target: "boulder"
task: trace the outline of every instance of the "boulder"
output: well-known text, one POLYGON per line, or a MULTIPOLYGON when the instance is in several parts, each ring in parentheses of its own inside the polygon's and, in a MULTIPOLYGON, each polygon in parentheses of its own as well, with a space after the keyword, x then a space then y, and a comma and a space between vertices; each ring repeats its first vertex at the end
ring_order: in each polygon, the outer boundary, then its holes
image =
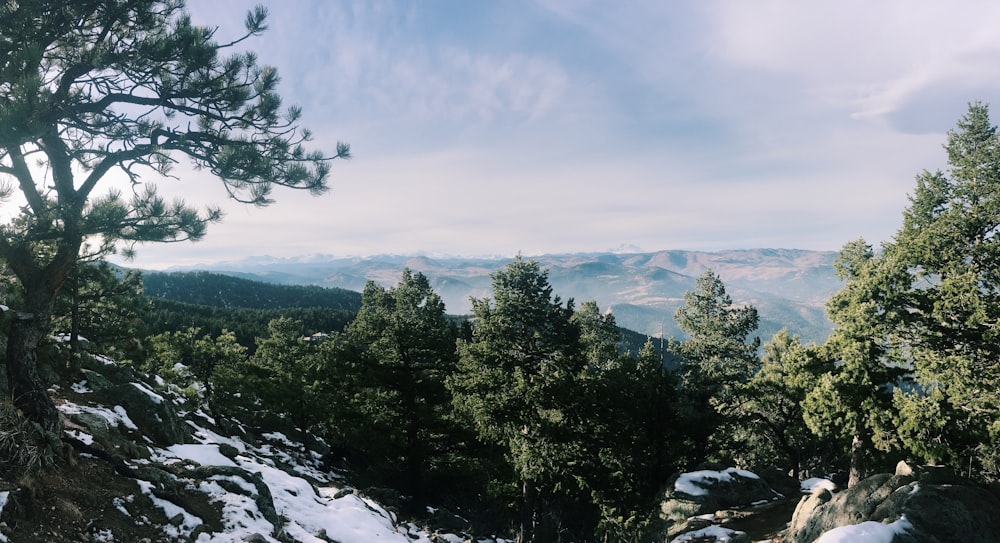
POLYGON ((188 426, 182 422, 169 399, 159 395, 152 390, 152 386, 142 382, 139 375, 129 366, 103 362, 91 358, 86 367, 81 370, 91 390, 108 405, 119 405, 123 407, 132 421, 137 425, 142 433, 152 439, 157 445, 166 446, 177 443, 183 443, 189 432, 188 426))
POLYGON ((720 509, 745 507, 762 502, 773 500, 779 496, 766 482, 754 473, 734 468, 728 468, 720 471, 710 470, 703 470, 677 475, 668 487, 661 502, 661 519, 679 523, 690 517, 712 513, 720 509))
POLYGON ((137 382, 132 382, 115 386, 110 392, 116 403, 124 408, 133 422, 138 426, 142 433, 150 437, 157 445, 166 446, 178 443, 184 443, 189 427, 181 421, 169 400, 151 395, 150 390, 147 386, 137 382))
POLYGON ((669 543, 751 543, 749 536, 743 532, 732 530, 719 526, 710 526, 705 528, 688 532, 682 533, 673 537, 669 543))
POLYGON ((927 467, 914 468, 902 463, 895 474, 879 474, 863 480, 851 488, 832 496, 826 491, 821 489, 802 499, 796 509, 785 539, 786 543, 812 543, 824 533, 834 529, 869 522, 906 527, 893 535, 892 543, 942 543, 958 540, 977 543, 1000 543, 1000 518, 995 513, 1000 510, 1000 498, 983 488, 962 480, 947 468, 927 467))
POLYGON ((121 428, 111 423, 108 418, 99 414, 90 412, 71 413, 67 418, 66 429, 70 431, 72 436, 78 430, 91 436, 94 444, 107 453, 122 458, 145 458, 149 456, 149 450, 123 433, 121 428))

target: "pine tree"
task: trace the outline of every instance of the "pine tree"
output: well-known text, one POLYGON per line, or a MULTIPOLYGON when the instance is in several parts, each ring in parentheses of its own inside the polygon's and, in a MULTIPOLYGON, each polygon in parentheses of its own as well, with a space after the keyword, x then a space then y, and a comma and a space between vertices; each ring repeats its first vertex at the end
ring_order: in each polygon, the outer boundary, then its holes
POLYGON ((422 512, 430 492, 436 486, 430 478, 445 462, 446 453, 453 445, 459 431, 451 417, 451 397, 444 383, 454 371, 456 363, 455 340, 445 310, 445 304, 433 290, 426 276, 405 268, 398 286, 387 289, 369 281, 363 292, 361 310, 345 332, 361 354, 359 373, 351 388, 361 404, 357 411, 366 414, 366 437, 360 441, 383 478, 402 482, 402 491, 412 497, 413 505, 422 512))
MULTIPOLYGON (((324 421, 329 415, 328 410, 319 408, 326 400, 324 392, 330 379, 335 381, 337 376, 328 374, 325 370, 328 364, 319 346, 305 341, 305 333, 300 322, 283 316, 268 323, 268 336, 257 339, 257 349, 245 364, 239 366, 240 375, 226 374, 225 379, 229 397, 238 392, 244 400, 244 408, 251 409, 257 416, 268 417, 274 414, 285 415, 298 429, 307 430, 324 421)), ((336 343, 336 337, 327 341, 332 345, 336 343)))
POLYGON ((831 297, 827 304, 828 313, 834 325, 834 330, 823 347, 830 366, 804 400, 805 419, 810 428, 821 436, 849 440, 849 486, 856 484, 867 472, 866 460, 878 449, 887 451, 896 445, 892 416, 892 392, 907 371, 895 360, 899 352, 893 349, 892 337, 893 323, 898 322, 904 309, 894 294, 907 276, 890 258, 876 256, 871 246, 861 239, 845 244, 834 263, 839 278, 845 281, 845 286, 831 297))
POLYGON ((517 541, 521 543, 554 540, 556 527, 561 522, 558 505, 561 491, 576 484, 571 472, 580 454, 582 419, 578 406, 580 377, 585 365, 581 351, 578 328, 572 323, 573 305, 571 300, 564 306, 559 296, 554 296, 546 272, 541 271, 537 262, 524 260, 519 257, 502 270, 492 274, 493 299, 473 299, 475 322, 472 341, 459 342, 459 370, 450 382, 456 407, 472 422, 480 438, 503 448, 521 490, 517 541))
POLYGON ((903 437, 910 449, 932 462, 948 462, 967 470, 972 465, 992 478, 1000 477, 1000 384, 1000 244, 1000 140, 986 104, 974 102, 947 137, 948 172, 920 173, 901 226, 888 250, 909 270, 909 282, 903 287, 907 309, 898 331, 899 342, 910 358, 920 387, 897 395, 903 437))
POLYGON ((202 238, 207 225, 222 218, 220 209, 198 210, 182 201, 170 203, 157 194, 155 180, 169 177, 171 166, 184 156, 196 166, 220 179, 233 199, 256 205, 268 205, 273 187, 282 186, 323 193, 331 159, 348 157, 348 147, 340 144, 332 155, 307 151, 303 145, 311 135, 297 126, 301 111, 293 106, 282 113, 276 69, 259 65, 255 53, 244 52, 222 57, 240 42, 265 30, 266 9, 258 7, 246 16, 246 35, 230 43, 216 43, 213 29, 193 26, 181 0, 41 0, 0 3, 0 172, 9 197, 15 188, 26 203, 21 214, 0 228, 0 254, 23 287, 24 297, 9 328, 6 362, 13 404, 46 429, 58 430, 59 416, 37 371, 37 347, 49 330, 56 295, 81 255, 85 240, 95 240, 94 254, 105 254, 117 245, 202 238), (133 184, 130 198, 107 186, 115 171, 133 184))
POLYGON ((682 396, 679 407, 690 445, 688 463, 693 465, 705 460, 710 451, 710 442, 713 435, 724 421, 727 413, 738 407, 741 401, 742 390, 759 368, 758 350, 760 343, 759 337, 748 338, 756 331, 759 321, 757 310, 751 306, 735 306, 722 281, 713 271, 707 270, 697 281, 697 288, 684 295, 685 304, 675 313, 675 321, 688 338, 676 346, 683 358, 680 374, 681 378, 682 396))
POLYGON ((179 387, 190 399, 204 402, 212 411, 217 413, 218 398, 215 389, 215 378, 219 367, 232 368, 243 364, 246 359, 246 348, 238 344, 232 332, 224 331, 218 336, 214 338, 207 334, 202 335, 199 328, 190 328, 153 336, 148 339, 149 353, 147 368, 179 387))
POLYGON ((149 301, 142 296, 142 274, 136 270, 117 270, 104 261, 77 263, 61 289, 54 308, 53 329, 58 333, 68 334, 74 364, 81 350, 82 337, 92 349, 122 361, 130 359, 135 360, 140 356, 139 341, 144 335, 143 318, 149 310, 149 301))
POLYGON ((798 477, 807 467, 818 467, 831 445, 818 438, 805 423, 802 405, 807 395, 816 386, 820 372, 829 369, 817 352, 816 346, 803 346, 799 338, 783 329, 764 345, 761 369, 751 380, 745 390, 746 401, 732 415, 726 425, 733 430, 732 437, 737 453, 744 460, 739 464, 751 467, 781 466, 794 477, 798 477))

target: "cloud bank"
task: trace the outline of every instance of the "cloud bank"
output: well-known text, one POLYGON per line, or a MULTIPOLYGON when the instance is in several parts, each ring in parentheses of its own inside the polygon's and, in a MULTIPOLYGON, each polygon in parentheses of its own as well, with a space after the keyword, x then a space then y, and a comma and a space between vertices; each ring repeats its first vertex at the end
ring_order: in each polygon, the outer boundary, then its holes
MULTIPOLYGON (((135 266, 158 267, 263 255, 412 253, 477 254, 526 254, 603 250, 629 243, 647 250, 776 247, 833 250, 861 235, 874 244, 889 239, 897 227, 916 173, 946 167, 942 143, 970 101, 1000 98, 1000 5, 972 0, 947 3, 742 1, 608 3, 561 0, 494 2, 367 2, 304 0, 270 4, 269 31, 248 43, 265 63, 278 67, 285 101, 301 105, 317 146, 330 149, 339 139, 351 143, 355 159, 334 165, 330 193, 319 198, 278 190, 275 205, 263 210, 229 205, 214 182, 199 172, 186 172, 180 182, 163 182, 162 189, 196 202, 224 204, 229 215, 198 244, 141 247, 135 266)), ((194 21, 218 27, 219 39, 238 34, 247 4, 234 0, 190 4, 194 21)))

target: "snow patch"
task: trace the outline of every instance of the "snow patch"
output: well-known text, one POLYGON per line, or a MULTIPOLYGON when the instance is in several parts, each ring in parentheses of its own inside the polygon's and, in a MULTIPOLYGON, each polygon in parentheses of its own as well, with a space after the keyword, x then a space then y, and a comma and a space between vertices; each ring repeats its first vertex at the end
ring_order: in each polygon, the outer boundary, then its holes
POLYGON ((810 478, 800 482, 800 488, 802 492, 810 494, 819 489, 824 489, 833 492, 836 488, 836 484, 828 479, 820 478, 810 478))
POLYGON ((181 507, 169 501, 156 497, 153 491, 154 484, 143 480, 136 480, 137 483, 143 493, 147 495, 153 505, 161 509, 164 513, 168 521, 163 527, 165 533, 169 536, 174 538, 178 538, 183 534, 190 534, 194 529, 203 524, 203 520, 187 511, 181 507), (170 521, 179 515, 181 516, 181 522, 176 526, 170 521))
MULTIPOLYGON (((232 541, 240 541, 254 533, 263 534, 271 534, 275 528, 264 517, 252 496, 256 496, 256 488, 244 482, 239 486, 249 492, 247 496, 227 491, 215 481, 203 481, 197 489, 207 494, 212 501, 221 505, 224 531, 232 541)), ((212 541, 221 541, 222 534, 218 534, 220 538, 213 538, 212 541)), ((269 536, 266 541, 273 541, 269 536)), ((233 481, 238 478, 228 478, 233 481)))
MULTIPOLYGON (((9 491, 0 492, 0 514, 1 514, 8 501, 10 493, 9 491)), ((8 543, 9 539, 4 535, 0 532, 0 543, 8 543)))
POLYGON ((80 405, 68 401, 56 406, 60 411, 67 415, 87 413, 99 416, 106 419, 112 426, 122 425, 131 430, 139 429, 129 417, 125 409, 119 405, 114 406, 113 410, 102 407, 80 405))
POLYGON ((106 365, 117 365, 117 362, 111 358, 104 355, 93 353, 89 353, 91 358, 106 365))
POLYGON ((275 508, 278 514, 287 518, 288 522, 284 529, 289 536, 304 543, 319 543, 323 542, 312 534, 324 529, 328 538, 343 543, 379 543, 384 542, 403 543, 411 541, 430 543, 430 539, 422 534, 415 540, 398 531, 394 525, 390 514, 380 507, 364 500, 354 494, 349 494, 338 499, 327 498, 330 491, 317 493, 309 482, 301 478, 290 475, 284 471, 254 461, 239 455, 238 460, 243 468, 252 472, 259 472, 266 484, 270 487, 275 508))
POLYGON ((85 393, 89 393, 94 392, 89 388, 87 379, 82 381, 75 383, 71 385, 71 391, 82 394, 85 393))
POLYGON ((94 441, 93 436, 82 431, 78 430, 65 430, 65 433, 71 437, 87 445, 92 445, 94 441))
POLYGON ((891 543, 896 535, 904 535, 913 527, 903 514, 898 521, 888 524, 873 521, 869 521, 854 525, 839 527, 824 533, 814 543, 891 543))
POLYGON ((152 401, 157 404, 161 404, 164 402, 164 398, 159 394, 158 394, 141 383, 135 382, 130 383, 136 388, 151 398, 152 401))
POLYGON ((707 470, 703 470, 682 474, 677 480, 674 485, 674 490, 692 496, 700 496, 705 495, 709 492, 706 487, 710 486, 714 482, 728 482, 734 479, 734 475, 748 479, 759 479, 759 476, 749 471, 732 468, 728 468, 721 471, 707 470))
POLYGON ((210 444, 176 444, 166 448, 166 452, 168 452, 177 458, 196 462, 201 465, 208 466, 219 466, 236 467, 236 464, 230 459, 221 453, 218 445, 210 444))
POLYGON ((681 543, 693 541, 697 541, 713 537, 715 541, 722 543, 730 541, 735 536, 744 534, 744 532, 740 532, 714 525, 696 531, 688 532, 681 534, 673 539, 670 543, 681 543))

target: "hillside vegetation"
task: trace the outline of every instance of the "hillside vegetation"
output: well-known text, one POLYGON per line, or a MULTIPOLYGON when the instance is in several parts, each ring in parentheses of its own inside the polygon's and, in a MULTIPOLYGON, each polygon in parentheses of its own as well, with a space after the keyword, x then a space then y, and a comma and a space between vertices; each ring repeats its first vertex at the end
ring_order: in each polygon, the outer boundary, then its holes
POLYGON ((187 304, 226 308, 264 309, 321 308, 356 312, 361 306, 361 296, 359 292, 329 287, 280 285, 206 272, 179 272, 173 273, 143 272, 143 291, 146 296, 171 300, 187 304))

